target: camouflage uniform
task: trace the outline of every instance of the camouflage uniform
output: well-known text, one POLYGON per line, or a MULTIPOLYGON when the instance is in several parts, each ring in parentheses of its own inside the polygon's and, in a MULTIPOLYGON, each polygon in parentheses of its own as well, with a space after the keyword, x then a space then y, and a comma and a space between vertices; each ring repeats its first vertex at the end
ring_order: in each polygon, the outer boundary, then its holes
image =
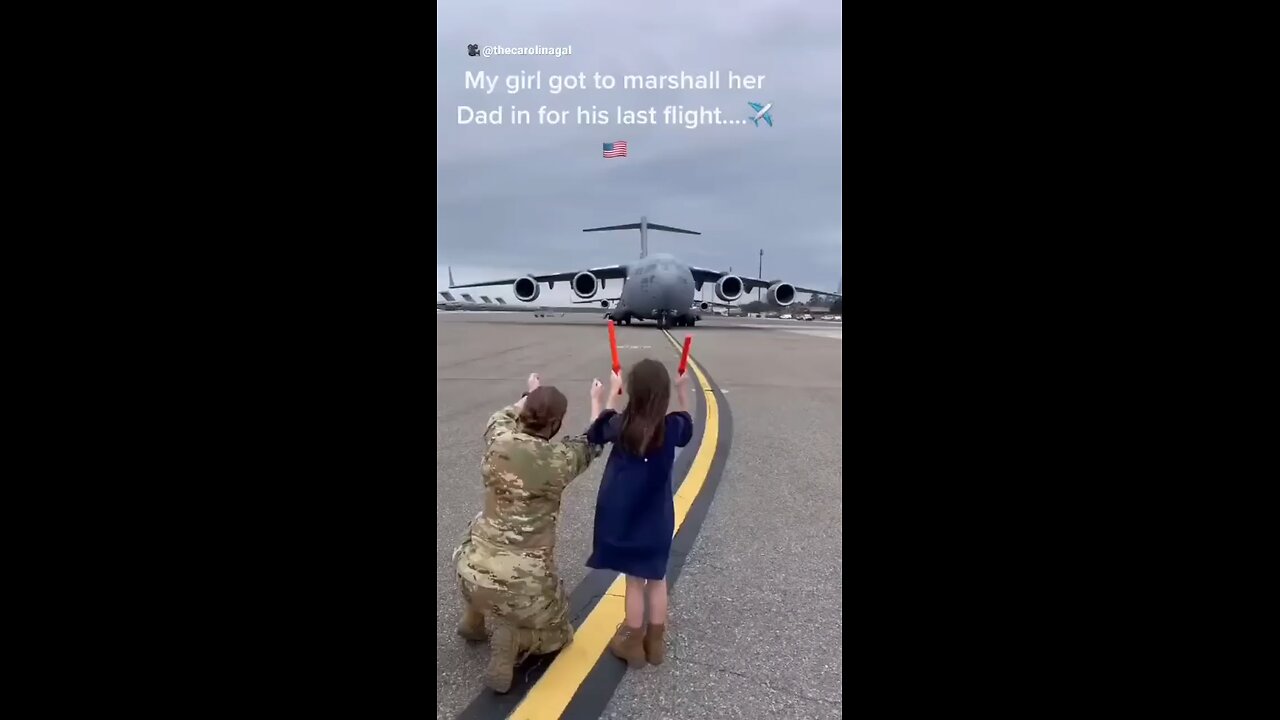
POLYGON ((557 651, 571 640, 574 632, 568 618, 567 595, 555 569, 554 550, 557 523, 563 490, 599 456, 603 447, 590 445, 583 434, 556 443, 523 432, 515 405, 491 415, 485 435, 487 447, 482 466, 485 495, 484 510, 471 522, 466 538, 453 554, 461 592, 467 607, 495 623, 506 623, 515 630, 518 660, 530 655, 557 651))

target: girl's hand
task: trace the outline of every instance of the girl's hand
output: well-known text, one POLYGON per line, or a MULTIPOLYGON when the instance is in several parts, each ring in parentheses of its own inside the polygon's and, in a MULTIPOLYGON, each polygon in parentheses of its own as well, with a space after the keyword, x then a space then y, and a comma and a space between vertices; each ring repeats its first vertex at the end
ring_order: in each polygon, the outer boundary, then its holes
POLYGON ((690 380, 687 368, 685 373, 676 375, 675 384, 676 391, 675 396, 675 403, 678 411, 689 412, 689 395, 688 388, 690 380))
POLYGON ((675 387, 679 393, 686 393, 689 385, 689 374, 687 370, 682 374, 678 374, 674 382, 675 387))
POLYGON ((590 398, 595 403, 601 403, 604 399, 604 385, 597 379, 593 379, 590 390, 590 398))
POLYGON ((531 373, 527 381, 527 390, 531 393, 540 386, 540 376, 536 373, 531 373))
POLYGON ((620 395, 623 387, 622 378, 618 372, 612 372, 610 379, 610 387, 611 395, 620 395))

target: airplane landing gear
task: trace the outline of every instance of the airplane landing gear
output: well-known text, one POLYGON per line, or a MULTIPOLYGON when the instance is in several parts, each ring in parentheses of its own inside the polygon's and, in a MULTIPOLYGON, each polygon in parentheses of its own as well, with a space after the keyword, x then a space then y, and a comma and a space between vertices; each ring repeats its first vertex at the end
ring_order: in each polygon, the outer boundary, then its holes
POLYGON ((660 314, 654 318, 660 329, 669 329, 675 327, 694 327, 698 319, 697 316, 677 314, 660 314))

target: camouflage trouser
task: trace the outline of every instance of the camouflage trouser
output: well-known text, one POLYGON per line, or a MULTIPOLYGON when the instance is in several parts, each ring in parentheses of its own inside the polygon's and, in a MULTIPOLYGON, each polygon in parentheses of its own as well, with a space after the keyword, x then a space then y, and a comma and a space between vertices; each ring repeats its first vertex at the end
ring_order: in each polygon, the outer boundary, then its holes
POLYGON ((491 624, 505 623, 516 629, 518 662, 530 655, 551 653, 567 645, 573 639, 573 628, 568 619, 567 597, 561 583, 557 582, 557 592, 553 595, 524 595, 478 586, 459 576, 459 588, 464 601, 468 606, 484 615, 491 624))

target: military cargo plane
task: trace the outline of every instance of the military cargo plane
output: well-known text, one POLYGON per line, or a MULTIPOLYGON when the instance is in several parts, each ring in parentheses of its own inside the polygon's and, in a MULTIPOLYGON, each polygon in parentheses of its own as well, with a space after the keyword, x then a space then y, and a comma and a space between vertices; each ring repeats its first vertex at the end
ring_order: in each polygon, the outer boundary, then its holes
POLYGON ((741 276, 725 272, 689 266, 668 254, 648 254, 648 230, 698 235, 702 233, 649 222, 642 216, 639 223, 583 229, 583 232, 622 230, 640 230, 640 258, 629 263, 541 275, 529 274, 521 277, 455 285, 450 274, 450 289, 456 289, 510 284, 517 299, 530 304, 539 297, 541 282, 553 289, 556 282, 567 281, 574 294, 585 301, 597 302, 608 311, 605 316, 625 325, 634 320, 653 320, 661 327, 694 325, 698 318, 694 309, 711 303, 694 303, 695 294, 706 283, 712 283, 721 306, 736 301, 747 291, 766 287, 769 303, 783 308, 795 302, 797 292, 829 294, 839 298, 840 294, 798 287, 786 282, 741 276), (599 290, 605 289, 609 280, 623 281, 619 297, 593 300, 599 290))

